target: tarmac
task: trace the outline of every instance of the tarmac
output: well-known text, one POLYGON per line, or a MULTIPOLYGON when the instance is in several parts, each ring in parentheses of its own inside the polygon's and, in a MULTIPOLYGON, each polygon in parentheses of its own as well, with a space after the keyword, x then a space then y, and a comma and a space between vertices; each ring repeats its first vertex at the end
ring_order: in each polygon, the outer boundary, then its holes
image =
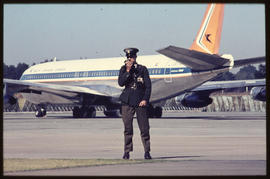
MULTIPOLYGON (((183 112, 180 111, 176 112, 165 112, 162 118, 158 119, 154 118, 150 119, 151 153, 154 163, 125 164, 57 169, 38 170, 18 172, 4 172, 3 176, 12 176, 16 175, 25 176, 264 176, 267 174, 266 167, 266 114, 262 112, 183 112)), ((121 159, 123 154, 123 123, 121 118, 106 118, 102 113, 98 113, 97 118, 87 119, 74 119, 71 112, 53 113, 49 112, 45 118, 38 118, 34 117, 34 113, 4 113, 3 128, 3 159, 9 159, 14 158, 39 159, 121 159)), ((132 159, 143 159, 144 153, 136 118, 134 118, 134 135, 133 139, 134 147, 134 151, 130 154, 132 159)))

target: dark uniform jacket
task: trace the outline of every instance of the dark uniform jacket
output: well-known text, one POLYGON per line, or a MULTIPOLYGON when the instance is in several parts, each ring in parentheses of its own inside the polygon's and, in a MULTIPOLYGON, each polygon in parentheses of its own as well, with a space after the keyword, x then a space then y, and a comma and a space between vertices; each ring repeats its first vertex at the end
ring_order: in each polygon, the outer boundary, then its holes
POLYGON ((119 72, 118 83, 121 87, 125 85, 125 88, 119 98, 122 103, 131 106, 137 107, 142 100, 146 100, 148 104, 150 102, 149 101, 151 93, 151 82, 147 68, 143 65, 135 64, 128 73, 126 70, 126 66, 124 64, 121 68, 119 72))

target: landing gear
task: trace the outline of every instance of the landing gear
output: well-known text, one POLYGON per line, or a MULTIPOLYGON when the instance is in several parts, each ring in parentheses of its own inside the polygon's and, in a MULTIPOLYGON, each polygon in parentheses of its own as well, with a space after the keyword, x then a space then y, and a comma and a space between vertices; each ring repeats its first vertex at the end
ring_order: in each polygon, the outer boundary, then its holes
POLYGON ((162 116, 162 108, 160 106, 156 106, 154 109, 154 117, 159 118, 163 117, 162 116))
POLYGON ((118 110, 113 110, 109 111, 105 110, 104 113, 106 117, 113 117, 117 118, 121 117, 121 113, 120 109, 118 110))
POLYGON ((162 108, 159 106, 154 107, 150 104, 147 109, 147 113, 149 118, 161 118, 162 116, 162 108))
POLYGON ((46 109, 43 107, 38 107, 38 108, 35 113, 35 116, 38 117, 44 117, 46 114, 46 109))
POLYGON ((88 106, 83 106, 80 108, 77 106, 75 106, 73 110, 73 117, 76 118, 95 118, 96 116, 96 111, 95 107, 91 106, 90 107, 88 106))
POLYGON ((80 118, 80 108, 77 106, 76 105, 73 109, 73 118, 80 118))
POLYGON ((122 110, 121 106, 113 106, 115 107, 110 106, 106 106, 106 109, 104 110, 104 114, 106 117, 113 118, 118 118, 122 116, 122 110))

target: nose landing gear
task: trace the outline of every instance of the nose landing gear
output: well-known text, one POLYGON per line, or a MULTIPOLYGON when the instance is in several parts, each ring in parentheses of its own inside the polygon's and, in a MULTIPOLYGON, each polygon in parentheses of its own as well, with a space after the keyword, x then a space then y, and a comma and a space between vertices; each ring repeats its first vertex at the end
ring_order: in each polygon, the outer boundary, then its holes
POLYGON ((38 117, 42 117, 46 116, 46 108, 44 107, 38 107, 38 108, 35 113, 35 116, 38 117))

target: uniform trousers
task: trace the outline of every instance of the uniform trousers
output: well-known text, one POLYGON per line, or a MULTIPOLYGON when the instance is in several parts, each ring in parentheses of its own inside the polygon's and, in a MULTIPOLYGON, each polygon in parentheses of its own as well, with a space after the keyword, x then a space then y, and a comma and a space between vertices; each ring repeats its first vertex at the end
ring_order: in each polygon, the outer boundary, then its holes
POLYGON ((133 107, 126 105, 122 105, 122 117, 124 125, 124 151, 127 152, 133 151, 133 144, 132 140, 133 136, 133 117, 136 111, 137 120, 138 124, 141 134, 141 138, 144 148, 145 152, 150 152, 150 138, 149 129, 150 131, 149 120, 147 114, 147 107, 133 107))

